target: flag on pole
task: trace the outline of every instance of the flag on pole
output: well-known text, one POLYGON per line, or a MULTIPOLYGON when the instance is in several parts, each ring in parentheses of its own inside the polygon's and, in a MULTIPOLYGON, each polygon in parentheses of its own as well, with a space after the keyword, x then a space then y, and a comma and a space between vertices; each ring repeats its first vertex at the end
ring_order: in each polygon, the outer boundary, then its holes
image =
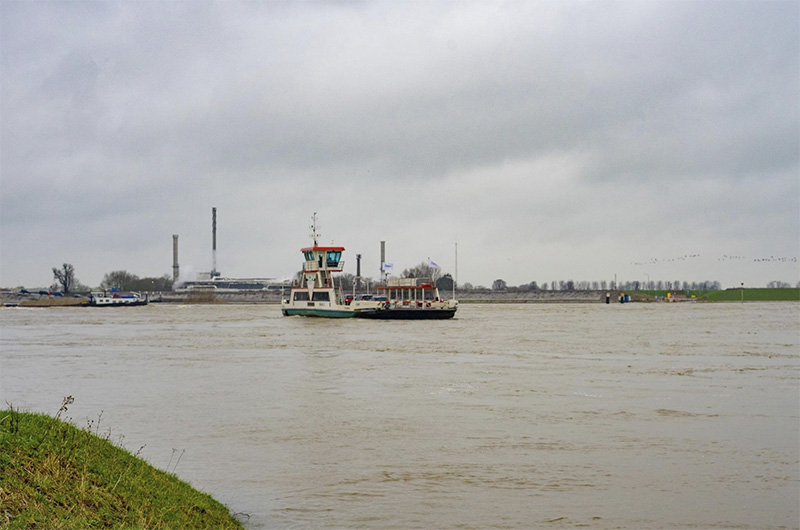
POLYGON ((441 267, 430 259, 429 257, 428 259, 428 265, 432 268, 437 269, 441 269, 441 267))
POLYGON ((384 262, 381 265, 381 270, 385 273, 389 273, 393 271, 393 264, 384 262))

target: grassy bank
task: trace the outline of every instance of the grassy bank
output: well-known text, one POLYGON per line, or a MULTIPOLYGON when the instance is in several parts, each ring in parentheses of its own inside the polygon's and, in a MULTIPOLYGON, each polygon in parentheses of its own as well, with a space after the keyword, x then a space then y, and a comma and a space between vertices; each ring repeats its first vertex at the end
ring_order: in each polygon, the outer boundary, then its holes
POLYGON ((658 298, 665 298, 670 293, 680 299, 691 299, 693 295, 697 301, 712 302, 741 302, 743 298, 744 302, 767 301, 800 301, 800 288, 755 288, 751 289, 745 288, 744 290, 738 289, 733 289, 710 291, 634 291, 628 292, 636 301, 643 301, 654 300, 658 298))
POLYGON ((744 289, 730 289, 718 291, 705 291, 697 292, 697 296, 698 300, 714 302, 741 302, 743 297, 745 302, 750 301, 800 301, 800 289, 796 288, 764 288, 750 289, 746 288, 744 289))
POLYGON ((40 298, 42 299, 23 300, 18 303, 22 307, 56 307, 75 306, 79 306, 87 300, 83 298, 40 298))
POLYGON ((112 528, 158 529, 198 528, 241 529, 241 524, 233 518, 227 508, 206 494, 199 492, 172 474, 156 469, 135 455, 111 443, 108 438, 76 427, 59 419, 61 413, 71 401, 67 400, 56 418, 41 414, 25 413, 11 409, 0 412, 0 527, 7 529, 50 528, 55 529, 112 528))

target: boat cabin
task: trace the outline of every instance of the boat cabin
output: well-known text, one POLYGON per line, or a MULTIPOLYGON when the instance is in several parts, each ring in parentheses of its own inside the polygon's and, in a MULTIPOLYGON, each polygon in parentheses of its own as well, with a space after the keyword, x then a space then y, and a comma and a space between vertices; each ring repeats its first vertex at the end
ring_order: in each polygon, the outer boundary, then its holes
POLYGON ((335 317, 354 316, 349 307, 345 307, 334 281, 333 274, 342 272, 344 265, 342 258, 344 247, 332 246, 317 246, 316 241, 314 246, 301 249, 304 259, 303 265, 299 281, 291 288, 289 300, 284 300, 282 307, 284 315, 324 316, 335 317))
POLYGON ((328 247, 315 246, 301 249, 305 259, 303 266, 301 282, 301 288, 306 288, 311 289, 318 288, 333 287, 333 279, 332 274, 342 272, 345 263, 341 259, 345 247, 328 247))
POLYGON ((386 286, 378 286, 378 291, 394 304, 409 305, 419 305, 423 303, 438 302, 442 301, 436 286, 423 280, 415 278, 389 278, 386 286))

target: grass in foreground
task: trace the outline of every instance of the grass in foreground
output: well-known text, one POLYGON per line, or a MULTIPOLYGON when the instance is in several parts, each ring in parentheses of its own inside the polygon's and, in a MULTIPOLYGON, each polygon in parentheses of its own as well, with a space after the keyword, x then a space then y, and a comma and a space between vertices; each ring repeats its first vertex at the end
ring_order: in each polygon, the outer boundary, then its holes
POLYGON ((0 413, 0 528, 11 529, 47 528, 53 529, 119 528, 167 529, 190 528, 242 529, 241 525, 230 513, 226 507, 206 494, 199 492, 172 474, 157 469, 126 450, 112 444, 109 440, 60 420, 60 415, 71 401, 71 397, 66 399, 56 418, 41 414, 19 412, 11 408, 0 413))

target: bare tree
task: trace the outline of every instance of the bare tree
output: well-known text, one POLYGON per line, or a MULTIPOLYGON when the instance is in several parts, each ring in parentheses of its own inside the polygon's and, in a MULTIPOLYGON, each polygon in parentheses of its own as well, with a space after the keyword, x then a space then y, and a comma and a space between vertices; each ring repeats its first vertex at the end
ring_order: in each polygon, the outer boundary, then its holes
POLYGON ((504 290, 507 288, 507 284, 504 280, 500 279, 496 279, 493 283, 492 286, 492 290, 504 290))
POLYGON ((110 290, 115 288, 121 291, 168 291, 172 290, 173 282, 171 278, 166 274, 160 277, 149 277, 141 278, 134 274, 122 270, 120 271, 114 271, 105 274, 100 286, 101 288, 110 290))
POLYGON ((454 287, 454 280, 449 273, 445 273, 445 274, 436 280, 435 283, 436 287, 442 291, 452 291, 454 287))
POLYGON ((123 270, 122 270, 120 271, 114 271, 105 274, 100 286, 102 289, 108 289, 117 288, 122 291, 130 291, 135 289, 134 285, 140 278, 136 275, 123 270))
POLYGON ((410 278, 435 279, 439 270, 431 266, 428 263, 423 262, 413 267, 404 270, 401 275, 402 278, 410 278))
POLYGON ((64 263, 60 269, 54 267, 52 270, 54 275, 54 279, 60 283, 65 294, 68 293, 75 282, 74 267, 70 264, 64 263))

